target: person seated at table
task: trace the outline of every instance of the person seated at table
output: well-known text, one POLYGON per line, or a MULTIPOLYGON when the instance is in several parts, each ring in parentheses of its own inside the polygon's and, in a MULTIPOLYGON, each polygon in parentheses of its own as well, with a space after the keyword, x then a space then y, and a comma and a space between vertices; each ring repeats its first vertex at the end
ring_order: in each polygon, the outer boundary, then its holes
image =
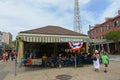
POLYGON ((31 51, 30 54, 30 58, 33 59, 35 54, 34 51, 31 51))
POLYGON ((32 59, 28 58, 27 61, 27 65, 31 65, 32 63, 32 59))
POLYGON ((47 57, 45 53, 42 57, 42 64, 44 67, 47 60, 47 57))
POLYGON ((67 67, 72 65, 71 62, 70 57, 69 55, 66 59, 65 63, 65 67, 66 65, 67 67))

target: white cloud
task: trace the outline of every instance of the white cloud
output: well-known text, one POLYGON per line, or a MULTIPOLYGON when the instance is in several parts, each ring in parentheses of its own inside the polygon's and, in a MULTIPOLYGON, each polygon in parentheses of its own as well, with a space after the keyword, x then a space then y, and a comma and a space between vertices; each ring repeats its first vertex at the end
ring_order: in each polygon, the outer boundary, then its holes
MULTIPOLYGON (((82 11, 81 16, 82 14, 83 19, 84 19, 86 20, 83 20, 88 22, 89 23, 88 26, 90 24, 94 26, 94 24, 100 24, 104 22, 106 17, 114 17, 118 15, 117 11, 118 12, 119 9, 120 11, 120 1, 118 0, 108 0, 110 1, 109 6, 102 12, 104 13, 101 13, 96 17, 94 13, 95 12, 91 12, 86 10, 82 11)), ((84 25, 83 23, 84 27, 86 24, 86 22, 85 23, 84 25)))
MULTIPOLYGON (((69 25, 69 23, 71 19, 72 14, 66 13, 68 12, 63 12, 62 7, 64 6, 65 7, 64 3, 63 5, 61 8, 57 8, 60 9, 54 12, 50 12, 46 10, 42 9, 42 7, 38 8, 40 7, 32 7, 33 5, 32 6, 28 4, 24 3, 23 3, 19 1, 19 3, 8 1, 5 2, 0 2, 0 18, 1 16, 0 21, 1 25, 0 30, 6 31, 10 32, 15 35, 16 33, 14 32, 19 32, 25 30, 41 27, 43 26, 41 25, 59 25, 57 26, 61 25, 65 26, 69 25), (61 17, 57 16, 59 12, 60 13, 63 15, 61 17), (4 28, 5 27, 7 28, 4 28)), ((62 1, 60 0, 56 0, 58 1, 57 4, 58 4, 62 1)), ((50 1, 46 2, 49 3, 53 2, 55 1, 52 1, 48 2, 50 1)), ((68 8, 64 8, 65 11, 68 8)), ((57 5, 55 3, 53 4, 57 5)), ((39 3, 38 6, 40 6, 39 3)), ((69 7, 69 5, 66 6, 69 7)), ((44 3, 44 0, 43 1, 44 3)))
POLYGON ((90 2, 91 1, 93 0, 79 0, 79 3, 84 5, 90 2))
POLYGON ((86 11, 82 11, 81 14, 81 18, 82 18, 81 22, 82 30, 84 34, 87 34, 87 32, 89 29, 89 25, 94 25, 96 22, 95 18, 92 12, 86 11))
MULTIPOLYGON (((32 29, 48 25, 55 25, 64 27, 72 30, 73 29, 74 15, 73 13, 74 9, 74 0, 7 0, 3 0, 1 1, 0 2, 0 22, 2 25, 1 27, 0 25, 0 30, 7 31, 11 32, 14 36, 14 37, 16 36, 18 32, 30 29, 32 29)), ((111 6, 116 6, 118 10, 119 6, 118 3, 120 4, 119 2, 117 3, 111 4, 108 9, 106 9, 102 15, 98 17, 98 19, 95 18, 93 13, 91 12, 86 11, 81 9, 83 7, 88 4, 89 4, 90 1, 93 1, 91 0, 79 0, 80 7, 81 11, 80 10, 81 15, 80 15, 83 20, 86 20, 86 22, 82 21, 82 25, 83 27, 82 29, 84 33, 87 33, 89 23, 90 24, 95 24, 100 21, 98 20, 101 19, 101 20, 105 18, 104 15, 108 15, 109 11, 109 8, 111 11, 110 13, 117 11, 116 9, 110 9, 111 8, 113 7, 111 6), (86 28, 87 26, 87 30, 86 28)), ((112 0, 110 1, 117 2, 117 0, 112 0)))
MULTIPOLYGON (((83 10, 81 11, 81 15, 80 15, 82 19, 82 24, 81 22, 82 26, 83 33, 87 34, 87 32, 89 29, 89 25, 95 26, 93 25, 98 24, 100 24, 104 22, 106 17, 114 17, 118 15, 117 12, 119 9, 120 11, 120 4, 119 6, 120 2, 119 0, 109 0, 110 2, 109 6, 102 12, 104 13, 100 13, 99 16, 98 14, 96 18, 95 12, 92 12, 87 10, 83 10)), ((86 4, 82 7, 84 7, 88 4, 89 4, 90 1, 88 0, 88 2, 86 2, 86 4)))
POLYGON ((102 21, 105 20, 106 17, 114 17, 118 15, 117 12, 119 9, 120 11, 120 1, 118 0, 111 0, 110 3, 110 4, 103 13, 100 17, 99 19, 102 21))

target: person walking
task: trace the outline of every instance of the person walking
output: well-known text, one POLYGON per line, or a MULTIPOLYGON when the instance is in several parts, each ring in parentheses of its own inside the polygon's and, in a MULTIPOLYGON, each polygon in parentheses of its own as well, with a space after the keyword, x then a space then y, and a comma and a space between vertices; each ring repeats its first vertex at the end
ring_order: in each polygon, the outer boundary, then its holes
POLYGON ((6 61, 8 61, 9 57, 8 59, 8 54, 9 53, 5 52, 6 57, 6 61))
POLYGON ((107 72, 107 68, 109 63, 109 60, 106 52, 104 52, 104 54, 102 56, 102 62, 105 66, 105 68, 104 72, 106 73, 107 72))
POLYGON ((5 63, 6 59, 6 56, 5 52, 4 53, 3 51, 2 58, 5 63))
POLYGON ((100 56, 97 50, 95 50, 95 52, 93 54, 93 65, 95 69, 95 71, 99 71, 100 67, 100 56))

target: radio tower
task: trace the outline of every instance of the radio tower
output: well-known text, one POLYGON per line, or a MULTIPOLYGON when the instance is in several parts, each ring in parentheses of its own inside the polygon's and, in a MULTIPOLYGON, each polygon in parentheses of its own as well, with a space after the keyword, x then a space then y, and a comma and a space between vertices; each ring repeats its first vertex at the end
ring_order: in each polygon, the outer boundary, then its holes
POLYGON ((74 31, 80 33, 82 33, 81 27, 82 29, 80 21, 80 17, 79 12, 80 14, 79 9, 79 4, 78 0, 75 0, 74 3, 74 31))

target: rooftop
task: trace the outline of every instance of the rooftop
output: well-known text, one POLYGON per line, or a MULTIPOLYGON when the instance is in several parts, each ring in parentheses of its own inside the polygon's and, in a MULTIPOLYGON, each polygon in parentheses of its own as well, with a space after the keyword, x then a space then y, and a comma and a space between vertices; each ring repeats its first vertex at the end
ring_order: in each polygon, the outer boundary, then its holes
POLYGON ((20 33, 24 33, 33 34, 43 34, 56 35, 66 35, 79 36, 88 36, 86 35, 81 33, 75 32, 71 30, 66 29, 58 26, 49 26, 51 25, 47 26, 35 29, 25 31, 21 31, 20 33))

